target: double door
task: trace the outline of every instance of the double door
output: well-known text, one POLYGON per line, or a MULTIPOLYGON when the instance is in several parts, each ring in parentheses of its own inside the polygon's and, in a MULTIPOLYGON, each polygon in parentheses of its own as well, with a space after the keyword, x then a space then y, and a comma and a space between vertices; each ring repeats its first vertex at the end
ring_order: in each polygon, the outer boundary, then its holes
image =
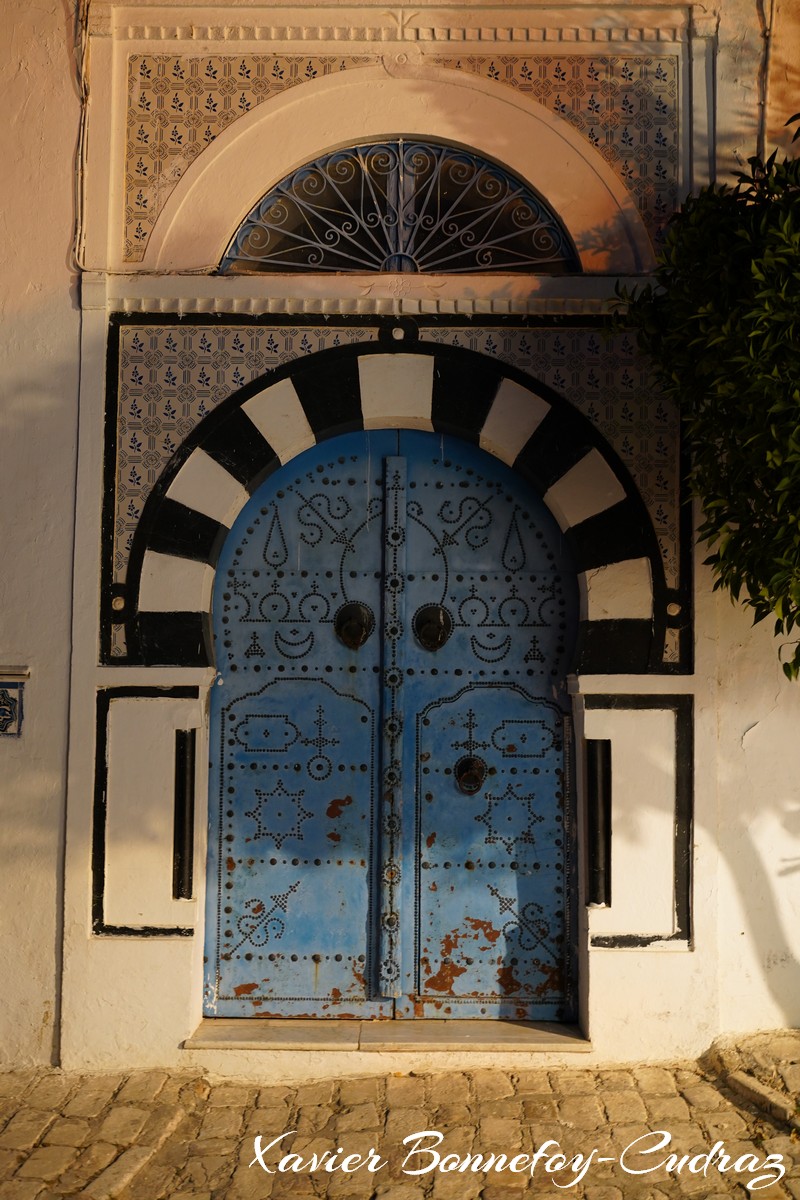
POLYGON ((316 446, 269 478, 245 507, 226 542, 219 565, 213 610, 218 678, 212 690, 210 809, 205 1006, 207 1015, 351 1018, 472 1017, 559 1020, 574 1016, 573 851, 569 724, 565 686, 577 621, 575 580, 558 527, 542 503, 510 469, 472 445, 428 432, 380 431, 344 435, 316 446))

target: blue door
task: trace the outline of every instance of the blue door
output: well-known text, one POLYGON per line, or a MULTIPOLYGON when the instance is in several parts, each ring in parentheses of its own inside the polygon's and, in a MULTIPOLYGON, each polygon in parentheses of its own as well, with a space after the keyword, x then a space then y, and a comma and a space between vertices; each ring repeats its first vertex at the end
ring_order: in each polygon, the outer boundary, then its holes
POLYGON ((223 1016, 398 1017, 499 1017, 563 1021, 574 1018, 574 841, 566 684, 577 624, 576 581, 560 531, 545 506, 510 469, 475 447, 447 436, 409 431, 345 434, 309 450, 266 481, 239 516, 220 558, 213 608, 218 678, 212 690, 210 828, 207 922, 206 1014, 223 1016))

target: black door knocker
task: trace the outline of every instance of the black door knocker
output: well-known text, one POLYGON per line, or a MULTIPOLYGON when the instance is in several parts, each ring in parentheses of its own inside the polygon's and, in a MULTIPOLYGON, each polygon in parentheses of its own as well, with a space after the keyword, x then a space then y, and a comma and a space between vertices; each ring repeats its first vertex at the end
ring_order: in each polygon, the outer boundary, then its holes
POLYGON ((414 632, 417 639, 424 648, 433 652, 439 650, 448 641, 453 629, 453 620, 447 609, 440 605, 432 604, 421 607, 415 614, 413 622, 414 632))
POLYGON ((337 636, 344 645, 353 650, 359 649, 368 639, 373 631, 375 623, 374 616, 371 610, 367 605, 360 602, 348 602, 340 607, 334 617, 334 628, 337 636))
POLYGON ((486 763, 480 758, 473 756, 463 756, 455 765, 454 772, 456 783, 459 789, 463 794, 472 795, 478 792, 484 783, 487 772, 486 763))

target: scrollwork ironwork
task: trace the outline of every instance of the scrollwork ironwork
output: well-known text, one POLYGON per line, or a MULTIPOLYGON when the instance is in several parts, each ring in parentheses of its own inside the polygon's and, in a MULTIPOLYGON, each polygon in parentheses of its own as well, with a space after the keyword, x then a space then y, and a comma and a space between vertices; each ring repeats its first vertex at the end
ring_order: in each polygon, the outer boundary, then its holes
POLYGON ((580 270, 579 260, 565 230, 553 211, 518 176, 470 151, 440 144, 401 139, 337 150, 301 167, 272 188, 254 207, 233 238, 219 269, 224 272, 416 273, 567 272, 580 270))

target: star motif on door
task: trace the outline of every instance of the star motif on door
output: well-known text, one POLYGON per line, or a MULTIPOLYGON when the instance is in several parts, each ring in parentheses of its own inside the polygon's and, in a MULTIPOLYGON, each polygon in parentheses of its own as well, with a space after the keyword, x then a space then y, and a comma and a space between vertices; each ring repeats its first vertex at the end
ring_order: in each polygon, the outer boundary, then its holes
POLYGON ((509 854, 513 853, 514 845, 520 843, 535 844, 533 826, 544 820, 543 815, 535 813, 533 807, 534 795, 521 796, 516 794, 510 782, 501 795, 495 796, 490 793, 486 794, 487 807, 485 811, 473 818, 487 827, 486 843, 492 845, 502 844, 509 854), (527 827, 519 832, 520 828, 527 820, 527 827))
POLYGON ((292 837, 303 840, 302 823, 313 815, 300 803, 305 793, 303 789, 293 794, 285 789, 283 782, 279 781, 273 792, 266 792, 256 789, 257 803, 244 813, 256 822, 255 838, 268 837, 273 839, 277 848, 281 848, 284 841, 292 837))

